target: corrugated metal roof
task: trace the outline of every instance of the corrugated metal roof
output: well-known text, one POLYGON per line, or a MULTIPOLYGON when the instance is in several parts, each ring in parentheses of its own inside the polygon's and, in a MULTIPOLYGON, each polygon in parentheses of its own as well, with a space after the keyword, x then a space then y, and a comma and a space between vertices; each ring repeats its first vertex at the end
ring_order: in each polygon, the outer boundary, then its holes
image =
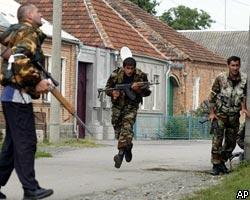
MULTIPOLYGON (((20 6, 20 4, 13 0, 0 0, 0 26, 6 27, 6 28, 10 26, 12 24, 18 23, 16 15, 18 7, 20 6)), ((53 27, 49 22, 43 19, 43 25, 41 26, 41 30, 47 35, 51 37, 52 37, 52 33, 53 27)), ((64 31, 62 31, 62 38, 66 40, 73 41, 79 41, 77 38, 64 31)))
POLYGON ((241 58, 242 69, 245 70, 247 66, 248 51, 247 47, 248 43, 248 31, 207 31, 201 30, 203 31, 178 31, 182 34, 188 38, 204 46, 208 49, 219 55, 220 55, 226 59, 231 56, 233 55, 238 56, 241 58))

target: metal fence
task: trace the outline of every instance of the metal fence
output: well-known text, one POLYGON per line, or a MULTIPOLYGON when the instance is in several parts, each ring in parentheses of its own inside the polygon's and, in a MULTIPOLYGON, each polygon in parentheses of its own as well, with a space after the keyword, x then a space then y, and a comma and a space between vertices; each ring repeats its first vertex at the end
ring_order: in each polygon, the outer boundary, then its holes
POLYGON ((210 128, 211 124, 207 121, 204 123, 200 123, 207 119, 203 117, 185 116, 162 116, 156 115, 158 116, 137 116, 136 122, 134 126, 135 139, 210 139, 211 137, 209 133, 210 128))

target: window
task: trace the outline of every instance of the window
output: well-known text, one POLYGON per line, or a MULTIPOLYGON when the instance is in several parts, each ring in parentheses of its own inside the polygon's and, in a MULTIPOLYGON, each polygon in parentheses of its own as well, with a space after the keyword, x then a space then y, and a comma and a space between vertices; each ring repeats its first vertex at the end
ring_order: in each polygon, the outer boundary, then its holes
MULTIPOLYGON (((66 60, 65 58, 61 58, 61 66, 60 73, 61 71, 60 77, 59 84, 58 88, 63 96, 65 96, 65 82, 66 66, 66 60)), ((52 60, 51 56, 47 56, 46 54, 45 59, 45 68, 50 74, 51 72, 52 64, 52 60)), ((45 102, 50 102, 51 100, 51 94, 49 93, 47 94, 43 94, 42 99, 45 102)))
MULTIPOLYGON (((143 104, 141 104, 141 109, 144 110, 148 108, 147 104, 148 106, 149 102, 148 104, 148 98, 143 98, 143 104)), ((149 76, 149 74, 145 72, 147 76, 148 78, 149 76)))
MULTIPOLYGON (((51 56, 49 56, 45 55, 45 66, 44 66, 46 70, 50 73, 51 73, 51 70, 52 60, 51 56)), ((43 94, 42 96, 42 100, 45 102, 50 102, 51 100, 51 94, 49 93, 47 94, 43 94)))
MULTIPOLYGON (((160 93, 159 95, 159 89, 157 85, 153 85, 153 110, 159 109, 159 100, 158 102, 159 97, 160 93)), ((153 78, 154 83, 159 83, 159 75, 154 75, 153 78)))
POLYGON ((199 104, 199 95, 200 81, 200 77, 196 77, 194 78, 193 91, 193 103, 192 107, 194 111, 195 110, 198 108, 199 104))
POLYGON ((66 60, 67 59, 63 58, 61 60, 61 69, 60 84, 60 89, 62 96, 66 97, 65 96, 65 81, 66 67, 66 60))

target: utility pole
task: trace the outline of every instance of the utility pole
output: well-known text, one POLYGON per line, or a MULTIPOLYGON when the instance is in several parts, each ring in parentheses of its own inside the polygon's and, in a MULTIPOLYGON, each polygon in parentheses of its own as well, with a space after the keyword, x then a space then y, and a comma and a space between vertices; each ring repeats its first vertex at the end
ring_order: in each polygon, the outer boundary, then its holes
MULTIPOLYGON (((59 81, 60 80, 61 68, 61 31, 62 11, 62 0, 53 0, 53 26, 52 47, 52 69, 51 73, 53 78, 59 81)), ((60 108, 60 103, 51 95, 50 117, 49 128, 49 140, 54 143, 58 142, 60 138, 60 123, 61 119, 60 108)))
MULTIPOLYGON (((248 52, 247 69, 247 75, 248 79, 247 84, 247 108, 250 109, 250 96, 249 98, 250 92, 250 17, 249 19, 249 23, 248 40, 248 52)), ((250 119, 248 118, 246 118, 246 122, 245 137, 244 152, 245 150, 245 159, 249 161, 250 161, 250 119)))
POLYGON ((226 1, 228 0, 225 0, 225 11, 224 15, 225 13, 224 20, 224 28, 226 31, 227 25, 226 23, 227 19, 227 6, 226 1))

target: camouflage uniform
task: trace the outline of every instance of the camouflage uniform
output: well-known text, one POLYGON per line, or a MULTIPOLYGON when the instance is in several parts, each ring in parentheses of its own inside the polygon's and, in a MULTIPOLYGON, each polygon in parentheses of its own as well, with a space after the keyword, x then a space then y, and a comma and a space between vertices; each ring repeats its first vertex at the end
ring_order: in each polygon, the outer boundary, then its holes
POLYGON ((237 79, 233 81, 229 76, 229 72, 225 73, 221 73, 215 80, 214 84, 213 84, 209 102, 215 108, 215 112, 219 119, 217 121, 217 127, 211 125, 211 134, 213 134, 212 144, 211 159, 212 164, 218 164, 226 162, 231 155, 236 145, 236 139, 237 133, 239 129, 239 121, 241 106, 243 99, 246 95, 246 89, 247 77, 245 73, 240 73, 237 79), (223 140, 224 138, 224 143, 222 146, 223 140))
MULTIPOLYGON (((142 104, 142 97, 149 96, 151 92, 148 88, 144 88, 140 94, 136 94, 136 98, 134 101, 130 100, 121 90, 121 95, 116 100, 112 98, 111 100, 113 105, 112 106, 112 124, 114 128, 115 134, 116 139, 118 139, 118 149, 124 149, 127 147, 132 145, 132 141, 134 133, 133 132, 133 126, 136 120, 137 111, 141 102, 142 104)), ((116 84, 120 84, 124 83, 124 72, 121 68, 117 68, 119 69, 114 70, 108 80, 106 85, 106 89, 113 88, 116 84)), ((147 75, 139 69, 136 68, 135 71, 132 82, 148 82, 147 75)), ((106 94, 110 96, 112 95, 112 91, 107 91, 106 94)))
POLYGON ((14 85, 23 91, 31 95, 31 97, 35 99, 39 98, 39 94, 35 93, 35 86, 40 82, 42 78, 41 73, 34 64, 34 61, 39 61, 40 63, 44 63, 44 56, 41 47, 42 43, 46 37, 46 36, 40 29, 32 27, 29 23, 23 22, 25 23, 16 24, 12 25, 0 36, 0 40, 1 44, 2 44, 8 48, 11 48, 12 55, 20 53, 24 54, 26 57, 23 56, 17 57, 12 65, 12 75, 10 78, 6 76, 6 72, 8 64, 8 60, 4 59, 3 60, 0 76, 0 81, 1 85, 5 86, 9 84, 14 85))

